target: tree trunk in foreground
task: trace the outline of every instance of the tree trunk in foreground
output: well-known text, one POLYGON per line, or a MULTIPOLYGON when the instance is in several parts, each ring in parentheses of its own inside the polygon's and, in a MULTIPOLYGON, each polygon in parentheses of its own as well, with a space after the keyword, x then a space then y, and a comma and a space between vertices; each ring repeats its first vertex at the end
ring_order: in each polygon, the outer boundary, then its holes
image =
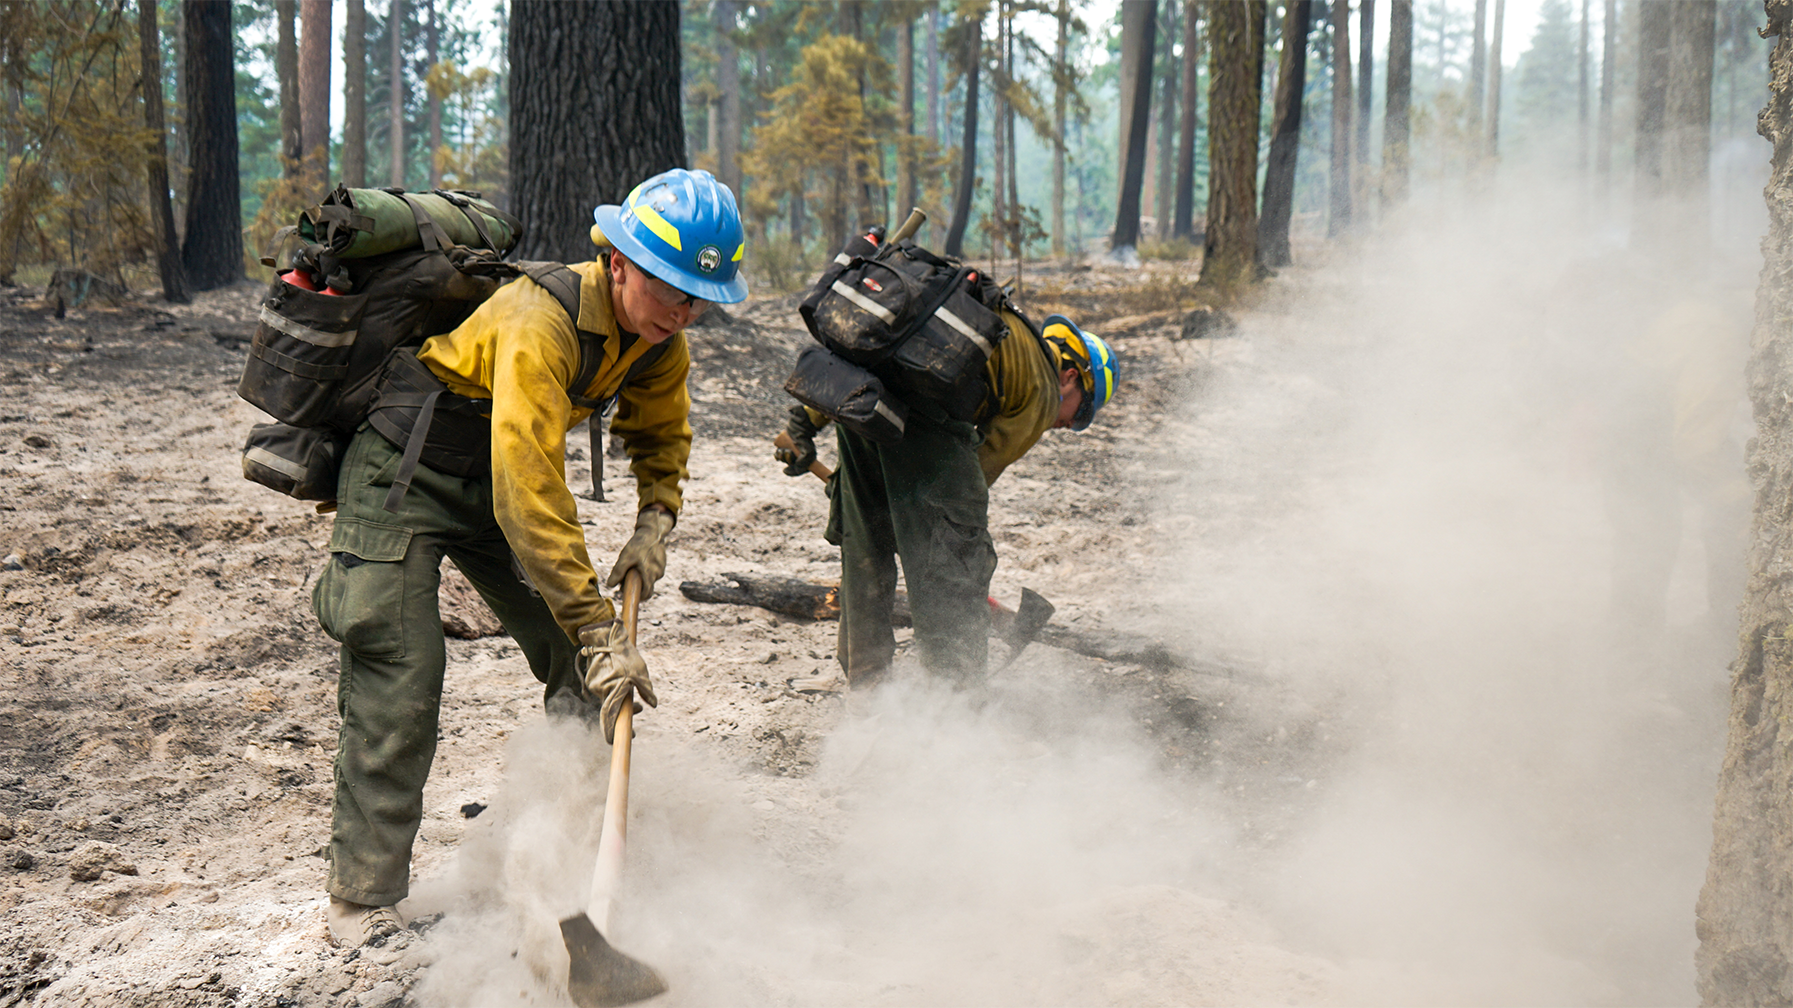
POLYGON ((187 0, 183 5, 183 30, 186 40, 185 80, 188 97, 189 180, 185 235, 182 253, 184 270, 190 291, 205 291, 232 284, 243 277, 243 260, 231 3, 226 0, 187 0))
POLYGON ((1733 671, 1727 746, 1718 785, 1711 857, 1695 913, 1697 986, 1704 1005, 1782 1005, 1793 1003, 1793 886, 1787 885, 1787 866, 1793 857, 1793 757, 1788 730, 1793 717, 1793 585, 1783 573, 1793 565, 1793 519, 1785 503, 1793 497, 1793 331, 1779 321, 1793 315, 1793 13, 1793 0, 1766 0, 1768 29, 1780 31, 1770 57, 1768 101, 1758 129, 1772 144, 1771 177, 1764 192, 1769 216, 1748 379, 1756 426, 1747 465, 1754 486, 1756 507, 1750 540, 1749 579, 1741 611, 1740 652, 1733 671))
POLYGON ((512 77, 510 164, 514 213, 528 223, 518 257, 574 262, 590 259, 594 250, 588 236, 595 204, 619 204, 636 185, 656 174, 686 164, 680 85, 679 5, 669 0, 563 3, 552 0, 518 0, 513 4, 509 54, 512 77))
POLYGON ((156 258, 165 301, 185 304, 188 300, 173 214, 166 150, 166 137, 157 0, 139 0, 139 35, 147 141, 147 176, 150 211, 157 240, 156 258))
POLYGON ((1139 240, 1141 200, 1146 162, 1146 143, 1150 119, 1150 101, 1156 30, 1156 0, 1122 0, 1121 11, 1122 28, 1120 74, 1120 176, 1116 222, 1109 247, 1114 250, 1135 248, 1139 240))
POLYGON ((1290 229, 1297 163, 1307 56, 1307 37, 1311 20, 1312 0, 1293 0, 1284 19, 1281 57, 1274 102, 1275 107, 1271 141, 1264 185, 1263 208, 1259 233, 1259 250, 1263 265, 1274 268, 1291 264, 1290 229))
POLYGON ((330 67, 332 0, 300 0, 299 83, 303 176, 308 201, 320 201, 330 187, 330 134, 331 76, 330 67))
POLYGON ((1211 55, 1209 115, 1210 127, 1210 187, 1201 281, 1224 290, 1257 280, 1258 252, 1257 172, 1261 70, 1266 3, 1262 0, 1216 3, 1210 9, 1209 43, 1211 55))

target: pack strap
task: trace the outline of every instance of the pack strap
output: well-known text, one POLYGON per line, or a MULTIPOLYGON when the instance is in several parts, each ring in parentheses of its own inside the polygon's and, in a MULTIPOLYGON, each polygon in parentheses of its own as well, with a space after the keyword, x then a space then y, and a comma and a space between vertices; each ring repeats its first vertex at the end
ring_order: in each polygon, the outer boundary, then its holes
POLYGON ((445 389, 428 392, 423 401, 420 413, 409 434, 397 473, 383 504, 384 511, 396 513, 402 500, 409 488, 426 442, 437 404, 445 389))
POLYGON ((439 227, 423 206, 410 193, 400 192, 394 193, 411 209, 423 247, 428 251, 440 251, 453 244, 442 235, 439 227))

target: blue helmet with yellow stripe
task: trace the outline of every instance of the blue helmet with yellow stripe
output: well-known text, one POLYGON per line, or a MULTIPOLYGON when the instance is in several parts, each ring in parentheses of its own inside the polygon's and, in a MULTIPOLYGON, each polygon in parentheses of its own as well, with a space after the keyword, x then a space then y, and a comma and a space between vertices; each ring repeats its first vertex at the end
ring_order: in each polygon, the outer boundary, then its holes
POLYGON ((649 274, 696 298, 722 303, 736 303, 745 299, 748 286, 738 270, 744 253, 744 230, 732 191, 707 171, 674 169, 659 174, 638 185, 620 205, 601 205, 594 209, 593 218, 604 239, 649 274))
POLYGON ((1058 353, 1061 369, 1068 366, 1076 369, 1082 380, 1083 396, 1071 424, 1071 429, 1080 431, 1088 427, 1096 411, 1112 399, 1117 383, 1116 361, 1112 351, 1105 341, 1080 329, 1075 323, 1062 315, 1052 314, 1044 320, 1042 335, 1058 353))

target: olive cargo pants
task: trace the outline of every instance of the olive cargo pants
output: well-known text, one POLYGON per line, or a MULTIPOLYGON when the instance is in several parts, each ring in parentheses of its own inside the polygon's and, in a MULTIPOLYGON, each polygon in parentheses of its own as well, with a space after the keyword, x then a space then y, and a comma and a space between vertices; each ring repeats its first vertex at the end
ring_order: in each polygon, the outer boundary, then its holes
POLYGON ((436 746, 446 655, 437 597, 441 560, 446 554, 473 584, 521 648, 535 677, 546 684, 548 697, 563 688, 578 689, 574 663, 576 647, 557 624, 546 604, 513 574, 510 549, 493 516, 490 476, 452 477, 420 464, 396 514, 382 508, 400 461, 400 450, 365 425, 347 449, 339 479, 339 506, 329 547, 331 555, 313 590, 313 607, 326 633, 341 643, 338 700, 341 728, 334 764, 335 785, 328 892, 359 904, 389 905, 407 896, 411 850, 421 820, 423 791, 436 746))
POLYGON ((912 407, 902 442, 884 446, 839 427, 840 465, 833 484, 828 540, 842 548, 841 617, 836 655, 852 686, 871 685, 888 671, 895 649, 891 622, 900 557, 913 618, 915 649, 928 672, 965 686, 982 682, 987 666, 989 620, 988 589, 997 561, 988 528, 988 492, 977 457, 979 436, 974 425, 948 419, 926 403, 912 407))

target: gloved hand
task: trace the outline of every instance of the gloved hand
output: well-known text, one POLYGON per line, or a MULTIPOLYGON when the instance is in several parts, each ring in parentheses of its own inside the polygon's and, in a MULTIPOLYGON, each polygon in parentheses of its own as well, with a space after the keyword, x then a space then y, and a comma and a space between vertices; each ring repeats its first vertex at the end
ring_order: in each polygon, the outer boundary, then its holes
POLYGON ((676 522, 673 515, 660 507, 650 505, 639 513, 633 535, 621 550, 606 581, 606 588, 613 588, 621 584, 628 570, 634 568, 640 571, 643 583, 642 596, 644 600, 652 596, 655 582, 663 575, 666 564, 666 538, 676 522))
POLYGON ((785 475, 796 477, 806 475, 817 458, 817 453, 814 438, 819 428, 811 419, 805 407, 798 405, 791 407, 785 432, 793 444, 793 448, 775 448, 775 460, 785 463, 785 475))
MULTIPOLYGON (((606 742, 614 744, 616 721, 624 703, 632 703, 634 693, 650 706, 658 706, 645 661, 628 635, 622 622, 615 619, 582 627, 579 631, 580 651, 576 662, 588 696, 601 699, 601 721, 606 742)), ((637 704, 633 711, 642 709, 637 704)))

